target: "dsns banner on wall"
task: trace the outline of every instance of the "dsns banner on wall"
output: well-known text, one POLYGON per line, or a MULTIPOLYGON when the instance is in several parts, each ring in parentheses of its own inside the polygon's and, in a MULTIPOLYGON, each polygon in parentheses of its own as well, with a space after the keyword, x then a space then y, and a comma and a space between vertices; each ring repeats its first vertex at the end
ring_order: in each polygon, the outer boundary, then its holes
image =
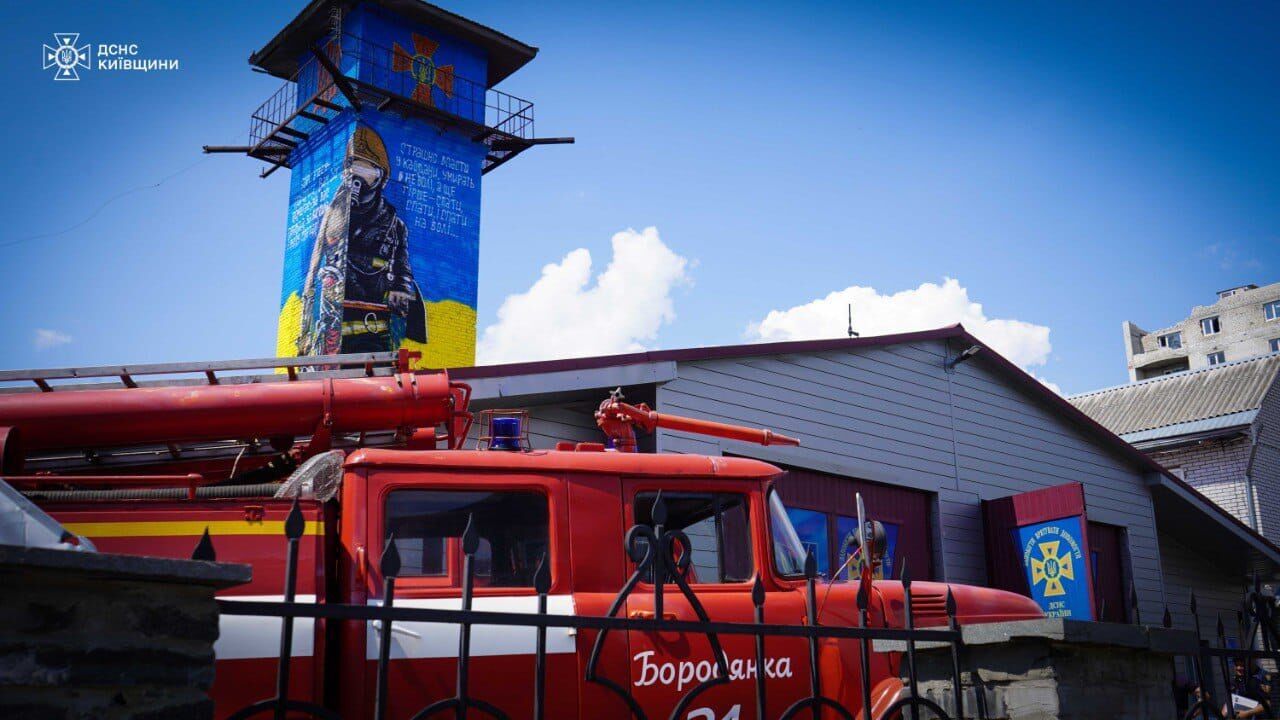
MULTIPOLYGON (((277 345, 279 356, 392 351, 403 348, 424 353, 416 366, 437 368, 474 364, 481 176, 485 146, 460 133, 442 130, 430 122, 366 107, 357 113, 349 108, 315 131, 295 150, 277 345)), ((417 33, 378 28, 403 40, 403 45, 425 44, 417 33)), ((425 101, 433 93, 445 101, 442 88, 429 84, 421 95, 425 101)), ((409 85, 417 82, 413 62, 404 62, 409 85)), ((448 55, 445 44, 430 46, 436 56, 448 55)), ((377 18, 363 18, 366 32, 374 30, 377 18)), ((397 63, 380 69, 396 74, 397 63)), ((393 36, 386 45, 400 44, 393 36)))
POLYGON ((1038 523, 1017 528, 1015 533, 1032 598, 1038 603, 1048 616, 1092 621, 1093 615, 1089 585, 1090 579, 1089 564, 1084 554, 1081 516, 1073 516, 1038 523))

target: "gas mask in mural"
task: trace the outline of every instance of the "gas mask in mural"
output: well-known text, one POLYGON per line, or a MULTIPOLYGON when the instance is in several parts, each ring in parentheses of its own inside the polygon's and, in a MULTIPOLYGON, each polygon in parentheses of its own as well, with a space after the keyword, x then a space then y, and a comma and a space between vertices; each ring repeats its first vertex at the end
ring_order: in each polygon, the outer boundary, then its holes
POLYGON ((332 199, 319 226, 304 286, 302 324, 298 350, 302 355, 320 355, 344 352, 377 352, 397 349, 404 338, 426 343, 425 308, 410 265, 407 228, 383 193, 391 172, 389 157, 381 137, 370 127, 358 125, 348 142, 342 183, 332 199))

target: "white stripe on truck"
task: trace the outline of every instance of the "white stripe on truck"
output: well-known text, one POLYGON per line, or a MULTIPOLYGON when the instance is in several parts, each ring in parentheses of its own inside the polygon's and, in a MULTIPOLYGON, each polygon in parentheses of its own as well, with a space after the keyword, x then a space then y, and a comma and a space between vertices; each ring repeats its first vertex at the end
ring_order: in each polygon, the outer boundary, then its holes
MULTIPOLYGON (((274 617, 222 615, 219 622, 220 635, 213 646, 217 660, 278 658, 282 619, 274 617)), ((392 626, 391 659, 457 658, 459 632, 457 625, 415 622, 395 622, 392 626)), ((472 625, 471 656, 531 655, 535 652, 536 628, 524 627, 472 625)), ((473 610, 481 611, 536 614, 537 598, 532 596, 490 596, 473 598, 473 610)), ((314 656, 314 618, 299 617, 294 620, 293 657, 314 656)), ((572 653, 576 650, 573 630, 569 628, 547 628, 547 654, 572 653)), ((461 606, 460 598, 397 599, 396 606, 405 607, 458 610, 461 606)), ((548 596, 548 615, 575 615, 572 595, 548 596)), ((367 623, 367 659, 378 658, 379 622, 367 623)), ((282 602, 283 595, 219 596, 222 600, 282 602)), ((296 601, 302 603, 316 603, 315 595, 298 595, 296 601)), ((373 600, 369 605, 378 605, 381 601, 373 600)))
MULTIPOLYGON (((390 658, 398 659, 457 658, 460 628, 454 624, 447 624, 397 621, 392 624, 390 658)), ((532 627, 472 625, 471 634, 471 656, 531 655, 535 653, 536 630, 532 627)), ((536 614, 538 599, 534 596, 487 596, 473 598, 472 609, 478 611, 536 614)), ((574 653, 576 649, 573 628, 551 628, 547 630, 547 654, 574 653)), ((415 599, 395 599, 395 606, 402 607, 460 610, 461 598, 415 599)), ((547 614, 570 616, 576 614, 573 599, 570 595, 548 596, 547 614)), ((379 642, 378 622, 367 623, 367 659, 377 659, 379 642)), ((381 601, 370 601, 371 606, 381 601)))
MULTIPOLYGON (((219 621, 219 636, 214 645, 215 656, 217 660, 277 658, 283 622, 281 618, 231 615, 221 615, 219 621)), ((292 657, 311 657, 314 653, 314 618, 297 617, 294 621, 292 657)), ((282 602, 284 595, 264 595, 260 596, 218 596, 219 600, 282 602)), ((296 595, 296 603, 316 603, 316 595, 296 595)))

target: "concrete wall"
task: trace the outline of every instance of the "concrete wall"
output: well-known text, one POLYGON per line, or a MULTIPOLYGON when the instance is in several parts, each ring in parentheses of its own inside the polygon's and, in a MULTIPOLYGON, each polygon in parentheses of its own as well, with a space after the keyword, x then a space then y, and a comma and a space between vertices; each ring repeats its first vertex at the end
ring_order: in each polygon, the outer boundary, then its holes
POLYGON ((1031 395, 1016 390, 978 358, 958 366, 953 373, 943 370, 948 350, 943 340, 827 353, 681 362, 675 379, 658 387, 658 410, 756 426, 764 426, 801 438, 801 448, 765 448, 662 431, 657 439, 660 451, 739 454, 873 481, 923 489, 935 494, 935 576, 949 581, 976 584, 987 583, 980 501, 1078 480, 1084 485, 1090 519, 1126 528, 1132 574, 1145 618, 1157 618, 1164 609, 1160 558, 1150 494, 1138 472, 1031 395))
MULTIPOLYGON (((961 681, 965 692, 965 715, 974 714, 979 693, 986 701, 986 717, 995 720, 1139 720, 1177 717, 1172 687, 1174 658, 1196 650, 1196 640, 1188 633, 1160 628, 1140 628, 1123 624, 1082 622, 1054 619, 963 626, 962 633, 965 647, 961 681)), ((917 651, 919 694, 933 700, 953 716, 958 716, 950 650, 946 645, 917 651)), ((877 647, 898 650, 900 643, 878 642, 877 647)))

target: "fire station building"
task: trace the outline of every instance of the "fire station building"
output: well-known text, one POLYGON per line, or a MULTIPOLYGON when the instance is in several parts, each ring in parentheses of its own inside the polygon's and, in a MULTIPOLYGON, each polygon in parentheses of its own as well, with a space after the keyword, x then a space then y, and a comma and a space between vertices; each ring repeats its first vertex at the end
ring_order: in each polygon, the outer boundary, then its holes
POLYGON ((1255 572, 1265 581, 1280 578, 1280 549, 956 325, 936 330, 874 337, 701 348, 455 369, 450 374, 473 385, 473 408, 528 407, 530 444, 547 449, 561 442, 600 442, 592 412, 609 391, 620 387, 629 403, 646 402, 656 411, 771 429, 801 439, 801 447, 764 447, 664 430, 640 439, 640 450, 752 457, 787 470, 778 487, 802 541, 814 550, 821 572, 831 574, 841 566, 847 534, 856 526, 855 493, 862 493, 869 517, 885 524, 888 546, 885 577, 899 577, 904 563, 913 578, 1000 587, 1032 595, 1053 615, 1133 622, 1135 607, 1144 623, 1158 623, 1167 606, 1176 626, 1189 626, 1188 599, 1195 592, 1203 617, 1234 617, 1244 586, 1255 572))

